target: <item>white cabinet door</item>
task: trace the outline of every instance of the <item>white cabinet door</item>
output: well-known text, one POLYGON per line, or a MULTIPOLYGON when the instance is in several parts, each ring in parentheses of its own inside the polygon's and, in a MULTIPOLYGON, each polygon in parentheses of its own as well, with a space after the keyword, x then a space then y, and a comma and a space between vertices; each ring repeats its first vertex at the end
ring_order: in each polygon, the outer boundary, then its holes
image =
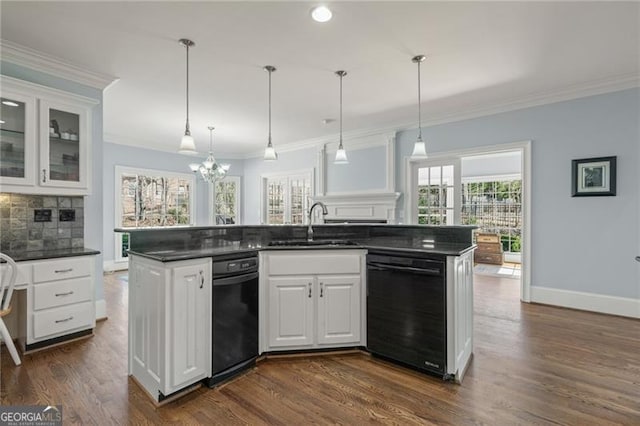
POLYGON ((88 189, 88 165, 91 147, 89 114, 87 108, 80 106, 60 103, 42 99, 40 103, 40 167, 38 175, 40 185, 63 188, 88 189))
POLYGON ((361 319, 360 312, 361 301, 360 288, 360 276, 347 275, 340 276, 319 275, 317 279, 318 285, 318 314, 317 318, 318 344, 343 344, 360 342, 360 323, 361 319))
POLYGON ((314 305, 313 301, 314 295, 314 276, 289 276, 287 277, 269 277, 268 281, 269 297, 268 341, 270 347, 284 347, 291 346, 312 345, 314 340, 313 336, 314 318, 314 305))
MULTIPOLYGON (((0 115, 2 119, 0 125, 0 184, 5 185, 31 186, 35 185, 36 159, 36 101, 35 97, 15 92, 3 85, 0 108, 0 115)), ((3 192, 7 189, 3 188, 3 192)))
POLYGON ((461 382, 473 351, 473 253, 469 252, 461 256, 448 258, 447 299, 447 373, 454 374, 456 382, 461 382))
POLYGON ((164 385, 167 393, 178 389, 210 375, 211 369, 211 285, 210 259, 206 261, 193 265, 178 266, 172 269, 172 281, 168 298, 169 320, 168 324, 170 341, 167 347, 169 356, 168 362, 170 383, 164 385))
POLYGON ((164 334, 164 290, 165 272, 163 267, 152 267, 142 263, 132 262, 129 271, 130 277, 129 286, 129 372, 133 375, 148 389, 158 389, 163 376, 161 358, 163 354, 164 334))

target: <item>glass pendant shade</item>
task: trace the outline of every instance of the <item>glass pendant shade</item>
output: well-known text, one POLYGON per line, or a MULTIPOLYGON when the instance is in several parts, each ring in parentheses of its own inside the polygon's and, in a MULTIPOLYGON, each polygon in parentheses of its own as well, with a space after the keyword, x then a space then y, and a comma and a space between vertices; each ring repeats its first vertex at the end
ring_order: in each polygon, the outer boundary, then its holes
POLYGON ((426 159, 427 157, 426 146, 425 142, 421 139, 417 139, 414 145, 413 151, 411 155, 412 158, 421 158, 426 159))
POLYGON ((195 143, 193 137, 190 135, 185 134, 182 138, 181 140, 180 147, 178 152, 182 154, 186 154, 193 155, 197 154, 197 152, 195 148, 195 143))
POLYGON ((349 163, 345 149, 341 146, 340 146, 336 153, 334 164, 347 164, 349 163))
POLYGON ((269 144, 265 149, 264 156, 264 160, 267 161, 273 161, 277 160, 277 154, 275 150, 271 144, 269 144))

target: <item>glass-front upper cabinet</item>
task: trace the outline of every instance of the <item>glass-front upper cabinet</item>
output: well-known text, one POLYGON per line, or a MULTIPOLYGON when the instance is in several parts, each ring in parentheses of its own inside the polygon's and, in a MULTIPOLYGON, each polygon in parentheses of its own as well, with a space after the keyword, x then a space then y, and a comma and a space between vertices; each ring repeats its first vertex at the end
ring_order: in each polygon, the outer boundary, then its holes
POLYGON ((35 171, 33 167, 35 159, 35 98, 29 97, 3 90, 0 99, 0 183, 16 185, 34 185, 35 171))
POLYGON ((46 100, 40 100, 40 107, 40 185, 45 186, 87 188, 88 137, 87 109, 71 105, 60 104, 46 100))
POLYGON ((93 108, 100 103, 99 100, 43 86, 6 76, 0 75, 0 183, 2 192, 32 194, 87 195, 91 193, 91 136, 93 108))

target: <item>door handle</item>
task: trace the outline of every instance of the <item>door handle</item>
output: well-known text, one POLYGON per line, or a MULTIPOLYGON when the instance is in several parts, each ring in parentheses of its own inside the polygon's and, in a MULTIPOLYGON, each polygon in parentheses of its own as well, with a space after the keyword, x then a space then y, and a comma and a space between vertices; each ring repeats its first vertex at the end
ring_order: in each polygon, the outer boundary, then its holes
POLYGON ((63 319, 59 320, 55 320, 55 323, 61 323, 69 321, 73 319, 75 317, 71 316, 70 317, 63 319))
POLYGON ((56 297, 72 295, 74 292, 72 291, 68 291, 70 292, 60 293, 56 293, 55 295, 56 297))
POLYGON ((56 270, 53 272, 58 273, 65 273, 73 271, 73 268, 67 268, 69 269, 56 270))
POLYGON ((204 283, 204 278, 203 271, 201 270, 199 271, 201 280, 200 289, 203 289, 204 283))
POLYGON ((320 296, 322 299, 323 295, 323 284, 321 281, 320 286, 320 296))
POLYGON ((42 169, 42 182, 45 183, 47 178, 46 173, 46 169, 42 169))
POLYGON ((308 298, 311 298, 312 296, 312 284, 310 281, 308 284, 308 298))

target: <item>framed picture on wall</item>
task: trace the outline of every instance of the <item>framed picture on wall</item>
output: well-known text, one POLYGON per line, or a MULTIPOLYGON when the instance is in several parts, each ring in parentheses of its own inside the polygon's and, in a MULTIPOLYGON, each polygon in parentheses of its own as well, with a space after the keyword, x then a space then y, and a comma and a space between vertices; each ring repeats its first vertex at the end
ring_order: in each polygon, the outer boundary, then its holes
POLYGON ((572 160, 572 196, 616 196, 616 156, 610 157, 603 157, 572 160))

